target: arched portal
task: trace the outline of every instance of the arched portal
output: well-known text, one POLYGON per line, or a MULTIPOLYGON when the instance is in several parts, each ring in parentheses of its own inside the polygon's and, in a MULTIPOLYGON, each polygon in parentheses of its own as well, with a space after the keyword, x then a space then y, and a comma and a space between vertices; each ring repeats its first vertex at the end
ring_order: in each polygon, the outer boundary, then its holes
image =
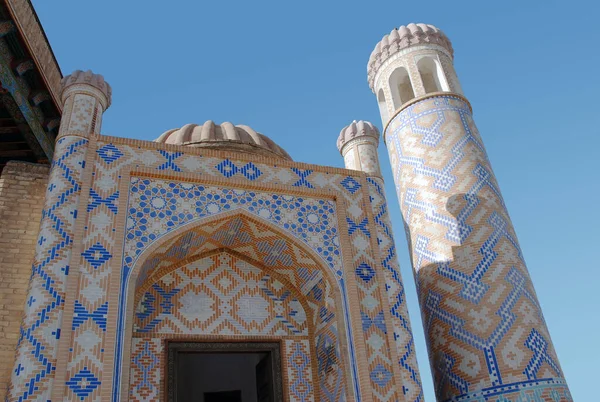
POLYGON ((161 371, 157 382, 147 382, 151 366, 164 367, 164 344, 167 340, 182 339, 231 341, 268 339, 280 342, 282 346, 282 369, 287 380, 284 387, 291 400, 313 400, 333 401, 346 400, 345 373, 348 369, 343 344, 345 338, 337 333, 345 327, 340 308, 340 296, 331 272, 300 243, 263 220, 240 211, 222 215, 188 225, 149 247, 138 259, 129 281, 128 304, 132 306, 126 329, 125 350, 123 363, 131 365, 129 384, 130 400, 148 400, 145 395, 160 395, 165 372, 161 371))

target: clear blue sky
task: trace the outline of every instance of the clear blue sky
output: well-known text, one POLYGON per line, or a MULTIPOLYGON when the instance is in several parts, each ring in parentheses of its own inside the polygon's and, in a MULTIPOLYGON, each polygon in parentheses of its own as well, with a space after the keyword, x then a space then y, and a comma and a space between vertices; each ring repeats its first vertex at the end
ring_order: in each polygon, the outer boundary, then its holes
MULTIPOLYGON (((600 5, 593 1, 362 1, 245 2, 225 1, 61 1, 33 0, 64 75, 75 69, 90 69, 105 76, 113 88, 113 105, 105 115, 103 134, 153 140, 165 130, 208 120, 248 125, 274 139, 298 161, 343 167, 335 143, 340 129, 354 119, 369 120, 382 128, 376 101, 366 82, 366 63, 375 44, 394 27, 411 22, 432 23, 445 31, 455 47, 455 66, 481 132, 515 226, 564 371, 575 401, 596 401, 600 332, 600 265, 597 254, 600 249, 600 135, 599 26, 600 5)), ((435 401, 411 267, 386 151, 382 144, 380 152, 408 299, 427 401, 435 401)))

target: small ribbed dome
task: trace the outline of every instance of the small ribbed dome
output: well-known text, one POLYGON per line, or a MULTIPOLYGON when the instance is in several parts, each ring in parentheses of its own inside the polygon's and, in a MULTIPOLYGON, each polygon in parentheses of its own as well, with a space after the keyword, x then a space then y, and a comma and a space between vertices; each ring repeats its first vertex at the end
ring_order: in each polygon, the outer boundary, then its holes
POLYGON ((258 154, 264 156, 281 158, 292 160, 288 153, 266 136, 255 131, 250 127, 243 125, 236 126, 229 122, 224 122, 220 126, 209 120, 202 125, 193 124, 189 124, 177 129, 171 129, 162 134, 155 142, 168 144, 207 148, 237 152, 258 154))
POLYGON ((376 126, 371 123, 367 121, 358 121, 354 120, 351 124, 347 126, 342 129, 338 138, 337 143, 338 150, 341 152, 344 145, 352 139, 364 136, 369 136, 374 138, 379 142, 379 131, 376 126))
POLYGON ((377 44, 369 59, 367 70, 368 74, 368 81, 371 88, 373 90, 375 76, 379 68, 389 57, 403 49, 413 46, 423 44, 436 44, 446 49, 453 58, 453 49, 450 41, 444 33, 435 26, 421 23, 417 24, 412 23, 405 26, 400 26, 399 28, 392 30, 390 34, 384 36, 381 41, 377 44))
POLYGON ((108 104, 107 103, 106 108, 110 107, 111 101, 112 91, 111 87, 104 79, 102 75, 93 73, 91 70, 84 71, 80 70, 76 70, 71 74, 64 77, 61 81, 61 88, 60 90, 61 96, 69 86, 77 84, 88 84, 98 89, 106 96, 108 104))

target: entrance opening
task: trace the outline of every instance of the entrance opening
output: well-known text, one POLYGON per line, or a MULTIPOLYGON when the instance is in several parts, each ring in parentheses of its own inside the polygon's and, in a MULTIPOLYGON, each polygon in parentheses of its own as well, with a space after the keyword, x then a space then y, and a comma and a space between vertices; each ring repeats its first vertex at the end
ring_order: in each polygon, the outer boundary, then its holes
POLYGON ((272 402, 279 401, 282 393, 281 382, 281 368, 279 343, 211 343, 169 342, 168 347, 167 391, 168 401, 185 402, 272 402))

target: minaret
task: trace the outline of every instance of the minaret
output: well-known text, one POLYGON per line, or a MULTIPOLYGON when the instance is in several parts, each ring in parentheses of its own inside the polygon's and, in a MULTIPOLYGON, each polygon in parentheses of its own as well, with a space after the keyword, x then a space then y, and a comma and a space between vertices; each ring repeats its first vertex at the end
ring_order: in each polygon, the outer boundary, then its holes
POLYGON ((384 138, 389 154, 408 239, 438 401, 515 401, 520 400, 567 401, 571 399, 511 222, 480 136, 473 120, 471 106, 462 93, 453 65, 453 48, 444 33, 432 25, 411 24, 394 30, 378 43, 368 63, 368 82, 378 100, 384 127, 384 138))
POLYGON ((366 172, 370 198, 370 203, 377 228, 377 242, 379 249, 381 272, 380 278, 385 282, 385 292, 387 296, 389 308, 389 316, 393 330, 391 343, 396 345, 397 358, 395 372, 400 377, 396 383, 403 388, 398 394, 403 402, 414 402, 423 400, 423 392, 416 357, 412 332, 404 292, 404 288, 397 258, 395 246, 380 167, 377 149, 379 144, 379 131, 372 123, 364 121, 355 121, 341 130, 337 143, 338 148, 344 159, 346 168, 366 172))
POLYGON ((73 256, 74 230, 79 208, 82 184, 89 170, 84 163, 91 136, 100 132, 102 114, 110 105, 111 89, 101 76, 90 72, 76 71, 62 80, 61 98, 64 104, 59 133, 52 162, 30 283, 12 377, 7 400, 13 401, 28 400, 50 401, 58 364, 64 364, 65 358, 58 356, 58 346, 61 332, 69 332, 71 328, 63 328, 62 321, 69 275, 76 275, 78 256, 73 256))
POLYGON ((105 82, 103 76, 91 72, 90 70, 86 71, 77 70, 62 80, 62 87, 61 98, 63 102, 63 111, 59 133, 59 137, 66 133, 100 134, 103 113, 107 110, 111 103, 112 90, 109 84, 105 82))

